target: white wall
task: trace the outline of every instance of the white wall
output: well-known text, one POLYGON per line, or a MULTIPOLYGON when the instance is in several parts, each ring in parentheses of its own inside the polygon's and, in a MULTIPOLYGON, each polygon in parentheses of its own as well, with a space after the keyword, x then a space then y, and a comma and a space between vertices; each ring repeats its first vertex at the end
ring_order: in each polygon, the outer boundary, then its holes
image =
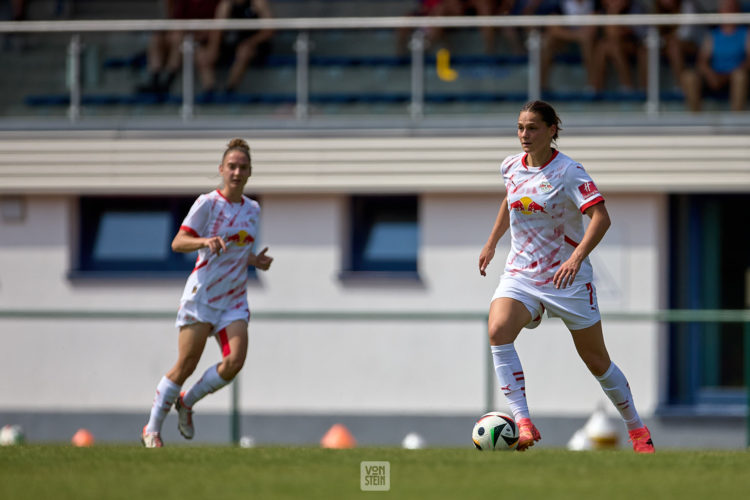
MULTIPOLYGON (((484 322, 309 322, 257 320, 251 323, 251 349, 241 383, 241 406, 244 412, 441 413, 477 413, 484 408, 487 345, 484 322)), ((251 307, 254 311, 311 310, 486 311, 508 249, 507 237, 501 242, 487 278, 479 277, 476 259, 491 227, 502 195, 424 194, 420 199, 420 283, 339 280, 346 248, 347 203, 344 195, 264 195, 260 245, 268 245, 275 260, 273 268, 249 288, 251 307)), ((147 411, 158 379, 176 359, 176 333, 171 320, 28 320, 0 318, 0 410, 46 409, 147 411)), ((68 280, 77 235, 75 199, 62 196, 30 197, 24 223, 0 222, 0 308, 85 309, 175 311, 183 280, 68 280)), ((606 200, 614 224, 594 255, 601 311, 647 311, 661 308, 666 272, 662 265, 667 204, 663 195, 612 194, 606 200)), ((577 357, 568 334, 560 320, 546 320, 537 330, 523 332, 517 343, 526 374, 529 403, 534 414, 587 414, 605 396, 577 357)), ((658 403, 661 375, 657 369, 662 350, 658 328, 650 323, 605 322, 605 333, 611 355, 627 375, 641 413, 649 415, 658 403)), ((202 402, 206 409, 225 410, 229 404, 228 390, 202 402)), ((207 349, 198 371, 218 360, 218 350, 212 345, 207 349)))

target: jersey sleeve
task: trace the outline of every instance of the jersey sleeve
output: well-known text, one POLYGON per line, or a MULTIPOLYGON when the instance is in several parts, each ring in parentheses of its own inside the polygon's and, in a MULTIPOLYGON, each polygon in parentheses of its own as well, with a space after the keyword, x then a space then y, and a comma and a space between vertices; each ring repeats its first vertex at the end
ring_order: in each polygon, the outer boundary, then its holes
POLYGON ((192 236, 199 237, 206 236, 206 235, 210 212, 210 204, 208 198, 201 194, 191 207, 187 215, 184 219, 179 229, 189 232, 192 236))
POLYGON ((511 167, 512 159, 514 158, 514 154, 505 158, 502 162, 500 167, 500 171, 506 191, 507 193, 509 190, 507 185, 509 178, 511 167))
POLYGON ((574 164, 567 169, 565 176, 565 188, 566 192, 582 213, 590 207, 604 201, 604 199, 592 179, 580 164, 574 164))

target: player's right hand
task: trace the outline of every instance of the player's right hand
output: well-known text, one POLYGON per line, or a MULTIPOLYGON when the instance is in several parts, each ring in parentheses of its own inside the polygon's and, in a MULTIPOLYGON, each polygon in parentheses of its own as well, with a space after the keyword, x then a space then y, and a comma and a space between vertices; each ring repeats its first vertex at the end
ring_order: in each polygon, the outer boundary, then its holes
POLYGON ((227 248, 226 244, 221 236, 213 236, 215 237, 206 238, 205 247, 209 248, 211 254, 215 254, 220 255, 227 248))
POLYGON ((479 257, 479 271, 482 276, 486 276, 486 269, 494 256, 495 248, 485 246, 482 250, 479 257))

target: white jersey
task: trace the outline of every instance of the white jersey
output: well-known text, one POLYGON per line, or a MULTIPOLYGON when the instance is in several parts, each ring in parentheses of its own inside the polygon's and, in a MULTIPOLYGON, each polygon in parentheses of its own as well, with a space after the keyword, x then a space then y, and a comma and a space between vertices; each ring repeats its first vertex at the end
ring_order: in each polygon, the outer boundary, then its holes
MULTIPOLYGON (((551 160, 539 168, 526 165, 526 153, 521 153, 507 157, 502 164, 501 169, 507 192, 507 201, 510 214, 511 248, 504 270, 504 277, 522 278, 537 286, 543 286, 551 283, 555 272, 570 256, 583 237, 584 233, 582 213, 591 206, 604 201, 592 180, 580 164, 554 149, 551 160)), ((589 283, 593 281, 592 267, 587 256, 573 282, 578 283, 589 283)))
POLYGON ((220 254, 210 254, 208 247, 199 250, 195 266, 186 283, 181 300, 203 303, 217 309, 225 309, 246 304, 246 287, 249 255, 253 247, 259 221, 260 209, 258 203, 244 196, 241 202, 233 203, 226 199, 218 190, 198 196, 180 228, 197 237, 204 237, 222 236, 228 249, 220 254))

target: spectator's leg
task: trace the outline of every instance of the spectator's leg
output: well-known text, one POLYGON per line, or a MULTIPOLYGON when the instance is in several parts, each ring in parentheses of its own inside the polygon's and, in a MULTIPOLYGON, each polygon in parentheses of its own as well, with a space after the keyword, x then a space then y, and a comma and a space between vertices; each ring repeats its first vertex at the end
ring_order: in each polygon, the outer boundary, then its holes
POLYGON ((620 86, 623 89, 631 90, 634 88, 632 74, 627 55, 628 51, 626 46, 625 35, 621 27, 615 26, 606 26, 607 37, 611 46, 610 54, 617 73, 620 86))
POLYGON ((226 86, 227 90, 232 91, 236 89, 242 81, 248 66, 255 56, 257 52, 257 45, 251 37, 238 44, 235 53, 234 60, 230 69, 226 86))
POLYGON ((664 51, 669 63, 670 68, 675 79, 678 81, 685 68, 684 63, 684 55, 682 51, 682 44, 675 34, 669 34, 664 37, 664 51))
MULTIPOLYGON (((495 50, 495 32, 493 27, 486 26, 480 28, 485 47, 485 52, 488 54, 494 54, 495 50)), ((493 15, 494 5, 495 0, 473 0, 472 4, 478 16, 489 16, 493 15)))
POLYGON ((598 70, 594 58, 594 50, 597 27, 593 26, 583 26, 578 31, 578 40, 585 70, 586 70, 589 86, 595 89, 594 80, 594 76, 598 70))
POLYGON ((548 88, 549 75, 555 52, 555 48, 560 41, 568 41, 567 29, 559 26, 550 26, 544 31, 541 52, 541 60, 540 77, 542 90, 548 88))
POLYGON ((202 90, 206 92, 210 92, 216 88, 215 66, 217 61, 210 49, 210 48, 205 45, 199 45, 196 49, 195 55, 196 67, 201 84, 202 90))
POLYGON ((595 47, 593 47, 591 56, 590 69, 587 67, 589 78, 589 83, 596 92, 600 92, 604 89, 605 83, 605 76, 608 60, 611 56, 611 51, 612 49, 608 39, 599 40, 595 47))
POLYGON ((743 111, 747 100, 748 78, 748 73, 746 69, 742 68, 738 68, 731 73, 729 86, 730 90, 730 103, 732 111, 743 111))
POLYGON ((163 32, 156 32, 152 34, 147 51, 148 69, 149 73, 153 74, 157 74, 165 67, 166 61, 166 55, 168 51, 168 46, 167 33, 163 32))
POLYGON ((701 105, 701 80, 698 74, 695 70, 684 70, 681 75, 681 83, 685 96, 688 109, 693 112, 697 112, 700 111, 701 105))

